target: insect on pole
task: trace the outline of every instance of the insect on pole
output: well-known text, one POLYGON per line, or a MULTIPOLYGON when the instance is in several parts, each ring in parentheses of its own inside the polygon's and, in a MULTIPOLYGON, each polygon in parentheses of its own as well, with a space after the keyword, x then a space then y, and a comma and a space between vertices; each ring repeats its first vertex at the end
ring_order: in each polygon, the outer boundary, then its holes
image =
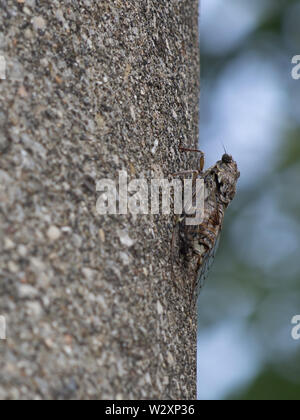
MULTIPOLYGON (((198 170, 187 170, 173 175, 180 175, 193 174, 193 180, 200 178, 204 183, 204 208, 202 222, 197 225, 191 225, 187 223, 189 214, 185 211, 176 219, 172 238, 171 251, 172 277, 175 281, 174 269, 175 257, 175 248, 177 242, 181 254, 184 258, 185 262, 195 266, 191 286, 191 301, 193 298, 195 288, 198 297, 206 279, 210 268, 214 260, 218 246, 226 209, 235 196, 237 183, 240 176, 237 165, 233 158, 229 154, 224 153, 221 160, 204 172, 204 156, 203 152, 194 149, 180 148, 181 152, 195 152, 200 153, 199 166, 198 170)), ((194 182, 193 191, 193 200, 194 202, 199 192, 194 182)))

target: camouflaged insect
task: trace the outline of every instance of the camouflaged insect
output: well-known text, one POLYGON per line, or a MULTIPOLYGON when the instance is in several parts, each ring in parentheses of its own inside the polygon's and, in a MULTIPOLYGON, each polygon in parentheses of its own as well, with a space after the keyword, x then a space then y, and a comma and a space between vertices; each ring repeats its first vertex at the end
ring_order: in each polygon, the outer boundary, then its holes
MULTIPOLYGON (((188 151, 201 153, 199 169, 195 171, 187 171, 176 174, 181 175, 188 173, 193 173, 195 180, 198 176, 204 180, 204 213, 201 225, 186 225, 186 218, 189 217, 185 212, 177 218, 173 234, 172 243, 172 269, 174 278, 174 250, 176 239, 179 239, 179 245, 180 251, 187 263, 194 262, 192 292, 191 299, 193 298, 194 290, 196 289, 198 297, 206 279, 210 268, 214 260, 218 245, 223 223, 225 211, 228 206, 233 199, 236 193, 236 185, 241 173, 238 170, 237 164, 231 156, 226 153, 222 156, 222 159, 203 173, 204 160, 204 156, 202 152, 191 149, 185 149, 181 148, 181 151, 188 151)), ((193 199, 198 192, 194 186, 193 195, 193 199)))

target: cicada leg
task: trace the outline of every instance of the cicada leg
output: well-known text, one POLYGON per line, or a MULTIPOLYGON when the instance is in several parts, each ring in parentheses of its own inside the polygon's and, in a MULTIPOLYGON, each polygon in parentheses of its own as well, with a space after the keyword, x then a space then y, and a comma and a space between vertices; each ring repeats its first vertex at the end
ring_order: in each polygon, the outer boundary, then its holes
POLYGON ((203 152, 197 149, 188 148, 180 147, 179 146, 179 150, 182 152, 191 152, 198 153, 200 154, 199 163, 199 172, 202 173, 204 168, 205 160, 205 156, 203 152))
POLYGON ((175 176, 186 175, 193 174, 198 175, 199 173, 199 171, 197 170, 188 170, 184 171, 176 172, 170 175, 175 176))

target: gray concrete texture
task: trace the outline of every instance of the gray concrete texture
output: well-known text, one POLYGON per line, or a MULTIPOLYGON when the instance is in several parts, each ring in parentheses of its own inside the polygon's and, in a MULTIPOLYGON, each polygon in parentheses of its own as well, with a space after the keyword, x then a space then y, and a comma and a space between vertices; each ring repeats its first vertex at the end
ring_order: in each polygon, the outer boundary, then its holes
POLYGON ((195 372, 196 326, 194 310, 190 311, 188 280, 178 281, 177 289, 171 279, 170 248, 173 220, 171 216, 129 215, 101 216, 97 214, 95 183, 102 178, 118 179, 118 170, 128 170, 129 179, 166 177, 172 172, 196 164, 193 157, 180 155, 178 145, 196 146, 198 137, 199 51, 197 25, 198 3, 191 0, 97 0, 0 0, 0 54, 5 60, 5 78, 0 79, 0 313, 7 321, 7 340, 0 340, 0 399, 195 399, 195 372))

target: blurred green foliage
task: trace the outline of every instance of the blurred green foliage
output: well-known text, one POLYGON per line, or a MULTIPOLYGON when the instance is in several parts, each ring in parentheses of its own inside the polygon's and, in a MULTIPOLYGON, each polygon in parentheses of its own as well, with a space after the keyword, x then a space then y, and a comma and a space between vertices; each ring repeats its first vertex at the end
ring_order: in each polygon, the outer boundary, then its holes
MULTIPOLYGON (((274 145, 274 158, 268 162, 270 168, 264 177, 242 185, 234 202, 227 214, 221 243, 214 267, 208 281, 207 291, 200 301, 200 324, 199 337, 201 346, 201 334, 205 331, 219 325, 226 319, 233 322, 238 320, 243 322, 244 337, 249 335, 249 353, 254 339, 256 344, 257 360, 256 370, 241 385, 227 391, 223 398, 228 399, 263 400, 300 400, 300 341, 293 341, 291 337, 291 319, 296 313, 300 314, 300 165, 300 81, 293 81, 290 74, 292 68, 291 57, 300 53, 300 1, 286 0, 272 2, 254 28, 232 49, 223 54, 215 54, 206 49, 201 52, 202 62, 202 84, 212 86, 217 84, 226 67, 240 56, 254 50, 259 58, 270 62, 273 67, 280 72, 279 88, 283 90, 287 99, 282 105, 283 130, 279 144, 274 145), (293 19, 298 20, 299 32, 299 45, 297 46, 295 31, 292 27, 293 19)), ((253 161, 253 171, 256 171, 255 157, 253 161)))

